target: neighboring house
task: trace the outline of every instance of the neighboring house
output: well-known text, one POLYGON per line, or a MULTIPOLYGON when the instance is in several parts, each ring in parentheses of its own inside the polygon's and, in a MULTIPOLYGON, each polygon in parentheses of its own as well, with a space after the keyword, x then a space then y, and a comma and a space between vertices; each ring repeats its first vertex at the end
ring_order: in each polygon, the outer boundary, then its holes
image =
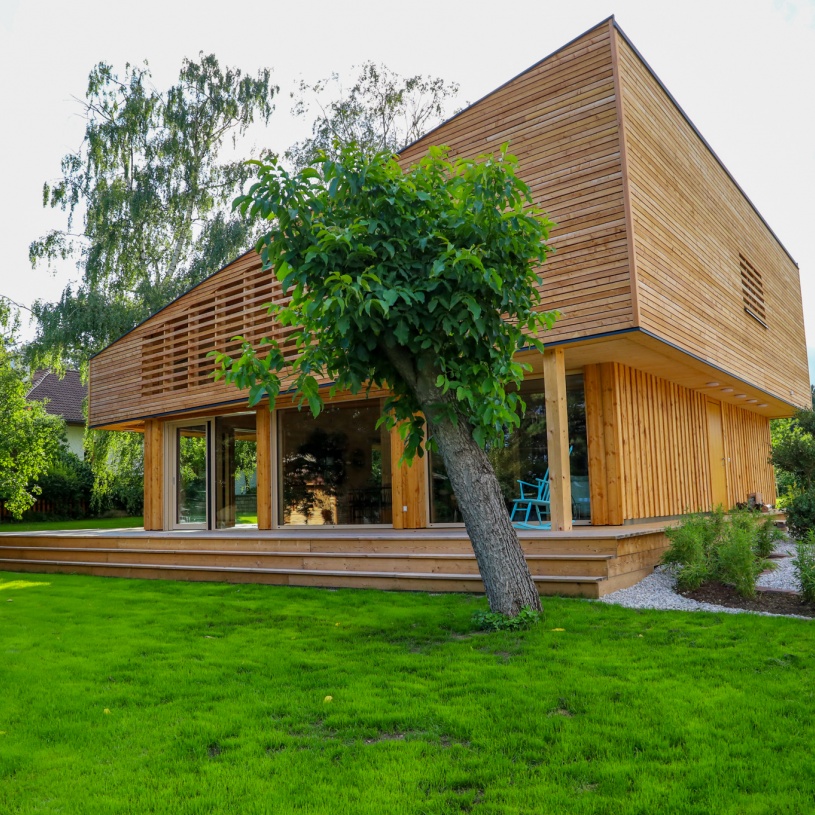
POLYGON ((68 448, 82 460, 84 456, 84 444, 85 422, 83 406, 87 393, 87 387, 83 385, 78 371, 68 370, 62 379, 55 374, 47 371, 38 371, 34 376, 32 386, 26 398, 30 400, 46 402, 45 409, 49 414, 60 416, 66 421, 68 448))
MULTIPOLYGON (((568 531, 574 522, 608 527, 657 520, 744 501, 757 492, 766 503, 775 500, 774 472, 768 462, 770 421, 810 402, 798 266, 695 127, 611 17, 519 75, 401 152, 406 166, 435 144, 449 145, 453 156, 476 156, 508 142, 535 199, 557 224, 550 238, 556 250, 541 270, 545 305, 563 316, 545 337, 547 352, 522 355, 534 368, 523 386, 528 410, 521 427, 492 458, 509 506, 518 495, 518 479, 533 482, 550 468, 553 529, 568 531)), ((286 337, 262 305, 283 296, 278 283, 250 250, 91 359, 89 426, 145 432, 145 525, 147 529, 218 529, 236 525, 235 450, 238 443, 256 444, 259 529, 373 525, 409 529, 460 523, 457 503, 438 457, 424 457, 409 468, 399 467, 400 437, 375 429, 382 393, 367 399, 337 396, 318 419, 282 403, 272 416, 265 405, 248 411, 245 396, 211 377, 209 350, 234 348, 233 335, 286 337)), ((626 555, 640 575, 655 562, 656 553, 631 546, 626 555)))

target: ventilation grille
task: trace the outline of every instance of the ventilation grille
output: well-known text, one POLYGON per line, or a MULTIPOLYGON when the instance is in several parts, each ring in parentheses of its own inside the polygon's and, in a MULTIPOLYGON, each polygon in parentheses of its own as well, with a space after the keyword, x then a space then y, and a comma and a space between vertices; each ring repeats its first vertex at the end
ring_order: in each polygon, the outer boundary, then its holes
POLYGON ((287 357, 293 355, 294 345, 286 340, 293 329, 280 327, 268 314, 264 304, 282 301, 280 284, 270 271, 254 270, 223 283, 216 291, 210 292, 200 302, 191 301, 187 311, 168 317, 163 324, 144 338, 142 349, 142 396, 151 396, 211 385, 214 360, 206 354, 216 349, 233 355, 241 346, 231 338, 241 334, 256 346, 262 337, 267 336, 276 339, 287 357))
POLYGON ((745 311, 767 328, 762 276, 744 256, 740 254, 739 259, 741 275, 743 300, 745 311))

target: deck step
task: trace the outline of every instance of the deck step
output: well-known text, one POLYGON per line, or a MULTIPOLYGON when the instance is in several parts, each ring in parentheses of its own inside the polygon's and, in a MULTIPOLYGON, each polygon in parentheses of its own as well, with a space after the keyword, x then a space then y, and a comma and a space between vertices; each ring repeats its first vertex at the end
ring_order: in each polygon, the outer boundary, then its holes
MULTIPOLYGON (((186 565, 172 564, 99 562, 76 560, 36 560, 20 558, 0 558, 0 567, 13 571, 40 571, 77 572, 101 576, 159 578, 266 583, 296 586, 347 587, 426 591, 483 592, 483 585, 479 573, 396 572, 308 569, 186 565)), ((605 578, 601 576, 569 575, 532 575, 541 594, 565 594, 592 597, 599 597, 599 586, 605 578)))
MULTIPOLYGON (((269 552, 221 550, 159 549, 82 547, 20 546, 0 545, 0 560, 44 562, 82 562, 98 564, 120 564, 173 565, 190 568, 200 566, 219 568, 293 570, 320 572, 374 572, 382 574, 419 573, 448 574, 473 574, 478 572, 475 555, 463 553, 451 554, 324 552, 269 552)), ((527 555, 527 562, 533 575, 566 575, 581 574, 593 577, 607 577, 612 555, 581 554, 527 555)))

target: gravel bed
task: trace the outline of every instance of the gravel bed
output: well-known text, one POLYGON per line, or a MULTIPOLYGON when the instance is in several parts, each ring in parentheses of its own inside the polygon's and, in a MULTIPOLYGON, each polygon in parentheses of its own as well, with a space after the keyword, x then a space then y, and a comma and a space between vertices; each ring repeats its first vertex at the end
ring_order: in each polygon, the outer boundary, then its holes
MULTIPOLYGON (((766 616, 780 616, 763 612, 753 612, 743 609, 731 608, 698 601, 684 597, 675 591, 675 579, 667 567, 660 566, 654 573, 633 586, 611 593, 599 598, 599 602, 619 605, 630 608, 644 609, 699 611, 708 611, 728 613, 757 613, 766 616)), ((800 585, 795 575, 792 562, 796 552, 795 544, 788 539, 777 544, 774 554, 781 554, 786 556, 772 561, 777 568, 758 577, 757 586, 782 590, 800 591, 800 585)))

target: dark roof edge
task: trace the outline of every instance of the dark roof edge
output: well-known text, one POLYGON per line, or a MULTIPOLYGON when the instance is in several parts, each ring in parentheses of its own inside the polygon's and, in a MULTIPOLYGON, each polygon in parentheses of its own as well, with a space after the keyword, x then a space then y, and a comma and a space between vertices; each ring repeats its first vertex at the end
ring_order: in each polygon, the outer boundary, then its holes
POLYGON ((611 20, 615 29, 641 62, 671 102, 734 185, 759 218, 780 247, 799 271, 800 267, 755 205, 739 184, 720 158, 650 65, 622 29, 612 15, 611 20))
POLYGON ((182 298, 202 285, 234 263, 251 253, 257 251, 254 247, 237 256, 220 268, 186 290, 164 306, 151 314, 99 351, 91 355, 88 360, 93 359, 107 350, 141 326, 161 313, 182 298))
POLYGON ((534 69, 574 43, 610 22, 614 23, 614 16, 611 15, 585 31, 536 62, 467 106, 417 139, 401 148, 397 153, 400 154, 427 138, 441 128, 445 126, 521 77, 534 69))

